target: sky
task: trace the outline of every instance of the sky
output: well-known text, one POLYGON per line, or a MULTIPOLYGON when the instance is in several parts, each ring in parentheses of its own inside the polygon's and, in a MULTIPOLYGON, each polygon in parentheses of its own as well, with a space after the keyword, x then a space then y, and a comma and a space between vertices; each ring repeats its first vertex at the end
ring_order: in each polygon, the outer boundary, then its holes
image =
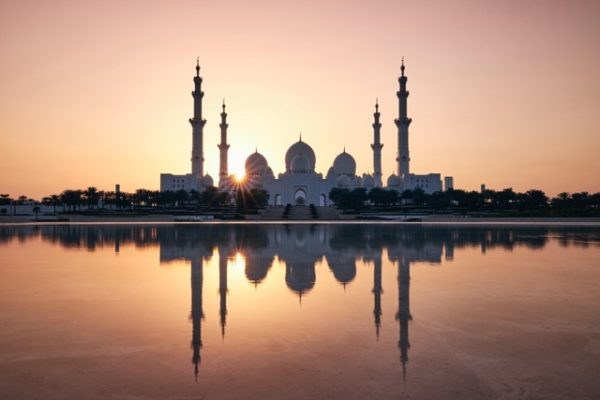
POLYGON ((316 150, 316 171, 326 174, 336 155, 345 148, 357 161, 357 173, 372 173, 373 116, 375 99, 379 100, 382 125, 382 161, 384 180, 396 170, 397 130, 395 126, 399 69, 403 56, 408 76, 411 172, 453 175, 456 189, 478 190, 482 183, 495 190, 510 187, 521 192, 535 187, 553 196, 560 192, 600 192, 600 2, 594 1, 184 1, 0 1, 0 192, 37 198, 75 188, 95 187, 111 191, 118 182, 123 190, 158 189, 160 172, 190 173, 193 75, 197 56, 200 60, 204 93, 204 144, 205 170, 217 180, 220 111, 223 98, 227 105, 230 172, 242 173, 245 158, 256 149, 265 156, 276 174, 285 171, 284 158, 287 148, 301 137, 316 150))

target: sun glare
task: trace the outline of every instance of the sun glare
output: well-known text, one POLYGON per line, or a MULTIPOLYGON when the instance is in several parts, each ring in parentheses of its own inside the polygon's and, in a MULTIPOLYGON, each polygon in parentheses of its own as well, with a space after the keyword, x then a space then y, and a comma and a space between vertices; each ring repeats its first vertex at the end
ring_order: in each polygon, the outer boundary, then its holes
POLYGON ((234 173, 233 175, 235 182, 240 183, 244 181, 245 180, 245 176, 244 174, 240 174, 234 173))
POLYGON ((230 263, 232 263, 233 267, 239 270, 244 270, 245 268, 245 259, 243 255, 239 252, 234 256, 234 258, 230 260, 230 263))

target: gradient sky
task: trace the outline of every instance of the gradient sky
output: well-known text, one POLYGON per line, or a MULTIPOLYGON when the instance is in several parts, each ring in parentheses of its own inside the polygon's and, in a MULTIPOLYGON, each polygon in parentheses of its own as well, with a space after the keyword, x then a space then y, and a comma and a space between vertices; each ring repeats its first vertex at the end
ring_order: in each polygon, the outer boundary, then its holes
POLYGON ((244 159, 256 148, 266 156, 275 173, 284 172, 284 154, 300 133, 317 153, 317 171, 325 173, 343 147, 357 159, 358 172, 372 172, 372 124, 375 98, 379 98, 382 123, 383 171, 385 178, 395 171, 398 73, 402 55, 406 60, 409 96, 411 168, 414 173, 438 172, 455 177, 455 187, 478 190, 481 183, 498 190, 508 186, 520 191, 538 187, 552 196, 561 191, 600 191, 600 2, 594 1, 209 1, 138 2, 130 1, 0 1, 0 193, 24 194, 38 198, 70 188, 96 187, 112 191, 116 182, 127 192, 141 187, 158 190, 160 172, 185 173, 190 172, 192 96, 195 59, 199 56, 202 69, 206 125, 204 133, 205 170, 217 178, 220 103, 225 97, 229 116, 230 172, 242 171, 244 159))

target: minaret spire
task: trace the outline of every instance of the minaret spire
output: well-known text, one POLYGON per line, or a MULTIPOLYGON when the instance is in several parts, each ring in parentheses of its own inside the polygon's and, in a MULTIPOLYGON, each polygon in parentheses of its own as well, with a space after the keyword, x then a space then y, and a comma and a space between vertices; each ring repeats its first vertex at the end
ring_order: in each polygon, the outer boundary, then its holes
POLYGON ((412 120, 407 117, 407 98, 410 94, 406 89, 407 78, 405 74, 404 58, 402 58, 401 71, 401 77, 398 79, 400 87, 397 95, 399 102, 399 113, 395 123, 398 129, 398 140, 397 173, 399 177, 405 176, 410 173, 409 138, 409 126, 412 120))
POLYGON ((203 176, 203 164, 204 160, 203 153, 203 129, 206 123, 206 120, 202 118, 202 101, 204 93, 201 89, 202 79, 200 76, 199 58, 197 58, 196 75, 194 78, 194 90, 192 93, 194 100, 194 112, 193 117, 189 121, 192 126, 192 158, 191 156, 192 169, 191 173, 197 181, 198 189, 201 189, 200 180, 203 176))
POLYGON ((373 157, 374 179, 374 187, 382 187, 381 156, 381 150, 383 146, 380 142, 380 133, 381 127, 380 118, 378 99, 376 99, 374 118, 374 123, 372 124, 374 137, 371 147, 373 150, 373 157))
POLYGON ((227 181, 228 175, 228 150, 231 146, 227 142, 227 131, 228 125, 226 120, 227 118, 227 114, 225 110, 225 99, 223 99, 222 108, 220 128, 221 132, 221 141, 218 145, 220 152, 219 183, 219 187, 223 188, 227 181))

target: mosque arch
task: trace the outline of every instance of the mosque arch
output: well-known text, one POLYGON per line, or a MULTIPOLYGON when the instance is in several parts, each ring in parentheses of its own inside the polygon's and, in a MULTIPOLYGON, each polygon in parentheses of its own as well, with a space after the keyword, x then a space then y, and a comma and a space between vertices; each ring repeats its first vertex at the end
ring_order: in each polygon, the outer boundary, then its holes
POLYGON ((326 198, 325 194, 321 194, 319 197, 319 206, 321 207, 325 207, 327 205, 326 202, 326 198))
POLYGON ((275 206, 282 206, 282 198, 280 194, 276 194, 275 197, 275 206))
POLYGON ((306 203, 306 193, 304 189, 300 188, 296 190, 294 196, 294 201, 296 205, 305 205, 306 203))

